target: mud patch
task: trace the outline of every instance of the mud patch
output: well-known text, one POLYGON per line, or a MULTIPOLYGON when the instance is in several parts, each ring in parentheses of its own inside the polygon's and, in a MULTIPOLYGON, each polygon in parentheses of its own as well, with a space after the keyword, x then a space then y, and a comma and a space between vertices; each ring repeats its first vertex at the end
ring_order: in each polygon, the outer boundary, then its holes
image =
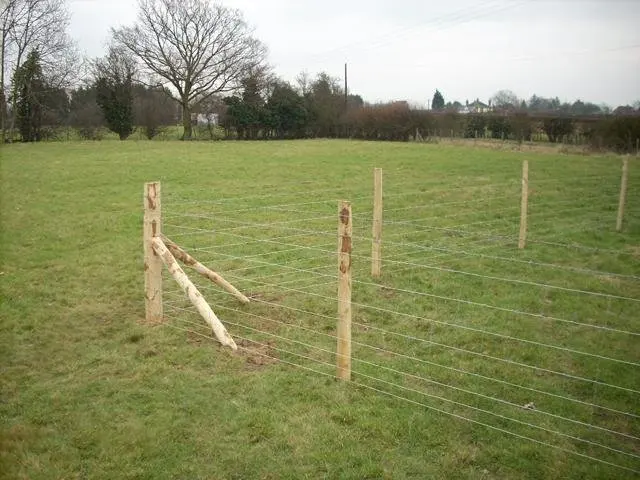
POLYGON ((635 259, 640 259, 640 245, 631 245, 633 246, 628 246, 627 249, 630 253, 635 259))
POLYGON ((237 343, 239 349, 238 353, 245 358, 245 365, 248 370, 253 370, 274 364, 278 362, 277 353, 273 348, 275 342, 271 341, 256 343, 241 338, 237 343))

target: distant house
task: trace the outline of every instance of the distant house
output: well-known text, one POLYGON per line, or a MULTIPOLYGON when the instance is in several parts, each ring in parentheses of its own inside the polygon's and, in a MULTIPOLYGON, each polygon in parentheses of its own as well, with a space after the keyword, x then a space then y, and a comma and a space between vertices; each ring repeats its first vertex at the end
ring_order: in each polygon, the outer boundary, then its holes
POLYGON ((637 114, 637 113, 632 106, 627 105, 625 106, 618 106, 613 112, 614 115, 621 116, 625 116, 637 114))
POLYGON ((464 114, 469 114, 486 113, 491 111, 492 109, 489 105, 485 104, 477 99, 474 102, 470 103, 467 101, 465 106, 462 107, 458 112, 464 114))
POLYGON ((219 114, 210 112, 211 113, 192 113, 191 115, 192 119, 192 123, 196 125, 219 125, 219 114))

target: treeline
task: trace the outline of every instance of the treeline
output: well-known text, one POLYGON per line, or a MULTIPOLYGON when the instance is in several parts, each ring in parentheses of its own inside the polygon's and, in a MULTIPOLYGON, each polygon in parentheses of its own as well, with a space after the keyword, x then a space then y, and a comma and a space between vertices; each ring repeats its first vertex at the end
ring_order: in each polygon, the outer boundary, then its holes
POLYGON ((597 149, 608 149, 620 152, 635 152, 640 138, 640 112, 628 115, 568 116, 552 112, 543 112, 539 113, 514 110, 509 111, 463 114, 451 111, 411 110, 406 102, 396 102, 388 105, 365 106, 360 109, 347 112, 343 123, 345 136, 369 140, 406 141, 417 138, 442 137, 473 138, 490 138, 522 142, 537 139, 544 135, 550 143, 574 143, 587 144, 597 149))
MULTIPOLYGON (((312 79, 307 75, 299 75, 295 86, 263 71, 259 71, 242 81, 242 88, 237 94, 225 97, 214 96, 199 104, 192 113, 197 139, 251 140, 321 138, 348 138, 384 141, 407 141, 440 137, 469 138, 487 138, 516 141, 546 140, 552 143, 586 144, 598 149, 608 149, 620 152, 635 152, 640 134, 640 114, 635 110, 609 114, 571 115, 561 111, 535 111, 519 109, 506 109, 481 113, 460 113, 452 109, 432 110, 414 109, 405 101, 374 105, 366 104, 359 95, 345 95, 339 81, 323 72, 312 79)), ((23 141, 61 139, 71 128, 83 139, 100 140, 109 128, 124 139, 136 130, 150 140, 181 122, 182 113, 179 105, 163 88, 145 86, 131 81, 129 87, 110 88, 103 79, 76 89, 55 89, 42 84, 41 91, 35 86, 30 89, 31 101, 38 107, 30 109, 31 117, 26 118, 18 111, 17 131, 23 141), (40 118, 32 118, 35 111, 40 118)), ((27 60, 25 68, 32 63, 27 60)))
MULTIPOLYGON (((640 137, 640 112, 635 109, 625 110, 617 109, 614 114, 571 114, 561 108, 554 110, 527 108, 523 101, 520 107, 504 104, 482 113, 461 113, 455 108, 428 110, 411 108, 405 101, 374 105, 365 104, 359 95, 346 94, 338 79, 322 72, 313 78, 301 73, 294 86, 273 75, 268 69, 260 68, 251 72, 243 79, 235 95, 223 97, 213 95, 195 105, 190 114, 199 138, 250 140, 316 138, 350 138, 370 140, 405 141, 434 137, 489 138, 522 142, 545 137, 550 143, 578 143, 619 152, 634 152, 640 137)), ((60 138, 73 128, 82 139, 100 140, 108 128, 124 140, 136 130, 150 140, 180 122, 184 113, 179 104, 163 87, 149 87, 136 82, 134 65, 126 62, 126 56, 116 50, 110 50, 110 54, 94 63, 92 80, 82 87, 71 89, 58 88, 48 83, 42 69, 37 51, 31 52, 15 74, 15 83, 22 86, 15 91, 15 108, 12 112, 19 138, 23 141, 36 141, 60 138)))
POLYGON ((499 91, 485 104, 481 102, 446 102, 443 94, 436 89, 430 110, 411 108, 407 102, 367 105, 360 96, 344 91, 339 80, 323 72, 313 78, 303 73, 291 84, 275 76, 266 65, 266 47, 256 38, 239 11, 205 0, 192 0, 186 4, 165 0, 147 0, 137 6, 141 13, 133 26, 114 27, 105 57, 82 61, 66 31, 70 22, 64 0, 5 0, 0 9, 0 24, 4 26, 0 41, 0 129, 4 141, 32 142, 62 137, 72 130, 85 139, 99 140, 107 128, 124 140, 137 130, 149 139, 180 123, 182 139, 202 138, 248 140, 314 138, 354 138, 370 140, 404 141, 442 136, 530 141, 544 135, 551 142, 590 143, 593 147, 628 152, 635 150, 640 133, 640 105, 619 107, 613 110, 587 102, 561 103, 559 99, 534 96, 526 102, 507 89, 499 91))
MULTIPOLYGON (((16 126, 7 132, 6 141, 18 140, 24 142, 63 140, 73 135, 85 140, 102 140, 110 129, 118 134, 121 139, 125 139, 136 130, 149 139, 156 137, 172 125, 176 124, 179 113, 176 103, 160 88, 147 87, 142 85, 131 85, 129 118, 116 125, 113 117, 118 117, 120 112, 114 112, 102 107, 105 94, 94 84, 71 89, 55 88, 39 82, 18 95, 15 112, 9 109, 8 122, 16 126)), ((31 63, 26 61, 25 68, 31 63)))
POLYGON ((325 73, 321 73, 313 80, 306 74, 298 75, 296 87, 276 77, 259 72, 242 81, 242 92, 237 96, 225 97, 217 111, 219 122, 225 131, 225 138, 250 139, 330 138, 344 137, 344 124, 345 112, 363 109, 364 102, 359 95, 346 95, 340 85, 338 80, 325 73))
POLYGON ((434 110, 412 109, 406 101, 372 105, 364 104, 359 96, 349 95, 346 99, 336 80, 322 73, 307 89, 297 90, 280 80, 268 91, 270 96, 262 97, 254 82, 249 82, 240 96, 224 98, 224 107, 219 109, 220 121, 225 130, 225 139, 313 138, 320 137, 394 141, 407 141, 432 137, 489 138, 523 142, 544 137, 551 143, 574 143, 587 144, 598 149, 610 149, 620 152, 634 152, 640 137, 640 112, 636 110, 615 114, 570 115, 564 111, 530 111, 520 108, 502 109, 481 113, 461 113, 451 109, 434 110))

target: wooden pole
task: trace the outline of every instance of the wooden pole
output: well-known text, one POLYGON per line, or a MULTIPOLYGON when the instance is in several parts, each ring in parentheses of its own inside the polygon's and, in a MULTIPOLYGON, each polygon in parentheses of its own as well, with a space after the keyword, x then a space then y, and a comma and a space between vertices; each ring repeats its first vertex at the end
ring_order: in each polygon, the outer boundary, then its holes
POLYGON ((528 180, 528 161, 524 159, 522 169, 522 186, 521 207, 520 228, 518 248, 523 249, 526 243, 527 229, 528 194, 529 193, 528 180))
POLYGON ((347 63, 345 63, 344 68, 344 74, 345 72, 344 79, 344 103, 345 113, 348 109, 348 74, 347 63))
POLYGON ((162 322, 163 318, 162 287, 162 261, 158 255, 154 252, 152 243, 153 238, 161 234, 161 187, 160 182, 151 182, 144 185, 144 208, 143 231, 144 265, 145 291, 145 318, 147 322, 156 323, 162 322))
POLYGON ((622 177, 621 182, 619 201, 619 204, 616 227, 616 232, 621 232, 623 224, 624 210, 626 201, 628 181, 628 156, 623 159, 622 177))
POLYGON ((337 344, 337 379, 351 380, 351 288, 352 284, 351 277, 352 228, 351 204, 343 200, 339 206, 339 224, 338 228, 339 242, 338 254, 339 258, 338 309, 337 344))
POLYGON ((160 238, 156 237, 152 240, 153 248, 160 257, 173 277, 183 290, 203 318, 211 327, 216 337, 223 346, 228 346, 233 350, 237 350, 236 344, 223 325, 200 293, 181 268, 174 257, 160 238))
POLYGON ((193 268, 200 274, 214 283, 223 288, 236 297, 242 303, 247 304, 251 301, 244 295, 217 273, 213 271, 199 262, 193 257, 186 252, 174 242, 163 235, 162 238, 167 248, 173 255, 173 256, 184 264, 193 268))
POLYGON ((383 204, 382 185, 382 168, 374 168, 374 196, 372 234, 372 260, 371 273, 373 278, 379 278, 381 274, 381 251, 382 229, 383 204))

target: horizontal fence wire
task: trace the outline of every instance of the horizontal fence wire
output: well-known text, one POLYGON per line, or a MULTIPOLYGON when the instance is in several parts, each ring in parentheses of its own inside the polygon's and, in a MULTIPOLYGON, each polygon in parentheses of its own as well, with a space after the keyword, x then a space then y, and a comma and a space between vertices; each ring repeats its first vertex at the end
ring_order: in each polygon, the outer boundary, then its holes
MULTIPOLYGON (((542 314, 501 307, 470 300, 423 292, 387 287, 391 290, 401 291, 415 295, 429 297, 501 311, 515 314, 556 321, 632 335, 640 335, 640 332, 635 332, 570 320, 542 314)), ((471 272, 467 272, 435 266, 395 260, 388 260, 388 263, 415 267, 484 278, 493 280, 559 290, 575 293, 636 302, 640 302, 638 298, 620 296, 599 292, 593 292, 540 283, 484 275, 471 272)), ((248 260, 259 265, 282 268, 302 273, 311 273, 311 271, 271 262, 256 260, 257 255, 247 256, 237 256, 216 252, 217 255, 238 260, 248 260)), ((290 247, 294 249, 310 250, 332 254, 337 252, 326 247, 314 247, 267 239, 257 240, 256 241, 275 244, 290 247)), ((375 283, 356 280, 354 282, 365 285, 378 286, 375 283)), ((216 247, 204 247, 200 249, 195 251, 210 251, 216 247)), ((234 237, 250 239, 252 238, 237 234, 233 234, 234 237)), ((357 255, 352 255, 353 259, 361 257, 357 255)), ((259 256, 262 256, 275 253, 270 252, 259 256)), ((364 256, 362 258, 367 259, 370 257, 364 256)))
MULTIPOLYGON (((520 439, 525 440, 574 455, 619 469, 640 474, 640 470, 638 470, 562 447, 530 437, 499 427, 451 412, 420 402, 353 380, 351 384, 390 396, 461 420, 470 422, 520 439)), ((274 350, 315 364, 333 368, 333 364, 291 351, 258 342, 250 338, 237 335, 236 338, 248 343, 254 344, 269 350, 274 350)), ((359 376, 397 388, 445 401, 473 410, 491 413, 470 405, 463 404, 398 385, 379 378, 358 372, 359 376)), ((240 345, 238 349, 271 358, 278 362, 328 377, 333 377, 333 375, 324 371, 320 371, 313 368, 262 352, 252 350, 240 345)), ((165 323, 168 327, 201 336, 212 340, 212 336, 203 334, 187 328, 165 323)), ((621 451, 582 439, 570 437, 575 440, 581 440, 592 445, 602 447, 620 453, 634 457, 639 457, 629 452, 621 451)), ((515 421, 519 423, 523 423, 529 426, 536 426, 525 422, 515 421)), ((509 420, 513 420, 500 415, 498 417, 509 420)), ((543 429, 552 433, 562 433, 558 432, 543 429)), ((285 338, 286 341, 292 341, 285 338)), ((177 320, 177 317, 172 317, 177 320)))
MULTIPOLYGON (((173 224, 166 224, 165 226, 190 231, 187 234, 179 233, 180 237, 191 234, 195 235, 204 233, 217 234, 251 228, 261 228, 273 225, 247 222, 242 222, 235 220, 230 221, 234 223, 241 223, 241 225, 234 227, 219 229, 206 229, 194 227, 189 227, 173 224)), ((295 235, 290 234, 268 239, 252 239, 246 236, 240 237, 247 240, 230 246, 245 245, 247 241, 275 243, 279 240, 289 239, 309 235, 328 236, 333 232, 296 228, 283 228, 283 230, 303 232, 295 235)), ((612 275, 633 278, 640 278, 638 275, 627 275, 611 272, 577 268, 575 267, 564 267, 554 264, 537 262, 530 260, 511 259, 512 261, 541 266, 545 265, 554 268, 564 268, 573 271, 586 273, 590 272, 596 275, 612 275)), ((385 245, 398 246, 410 246, 418 248, 436 248, 434 247, 425 247, 417 243, 399 242, 385 239, 385 245)), ((625 254, 628 252, 600 249, 594 250, 616 253, 625 254)), ((465 255, 478 256, 484 256, 469 252, 456 251, 465 255)), ((488 258, 506 260, 506 257, 490 256, 485 257, 488 258)), ((368 241, 369 237, 360 237, 355 234, 354 238, 368 241)), ((516 237, 500 237, 513 241, 516 237)), ((228 219, 220 218, 219 221, 229 221, 228 219)), ((336 218, 335 217, 317 217, 320 218, 336 218)), ((395 235, 402 235, 406 233, 399 233, 395 235)), ((470 234, 475 235, 475 232, 469 232, 470 234)), ((393 238, 394 234, 389 235, 393 238)), ((457 232, 462 231, 451 230, 457 232)), ((208 217, 212 219, 215 217, 208 217)))
MULTIPOLYGON (((417 378, 428 383, 434 384, 484 398, 493 401, 505 404, 519 409, 524 408, 520 405, 506 400, 485 395, 481 393, 471 391, 423 377, 418 376, 373 363, 354 357, 354 360, 374 366, 374 367, 417 378)), ((303 330, 314 335, 327 337, 335 341, 339 338, 335 335, 313 329, 300 325, 288 323, 261 315, 245 312, 241 310, 222 305, 217 306, 224 311, 230 311, 239 313, 243 316, 247 316, 257 318, 288 327, 303 330)), ((557 419, 569 422, 621 436, 635 440, 640 440, 640 437, 635 436, 601 427, 602 426, 595 425, 558 415, 538 409, 531 411, 535 414, 545 415, 557 419)), ((353 344, 396 356, 400 356, 415 362, 424 362, 421 359, 361 342, 354 341, 353 344)), ((194 313, 195 311, 192 307, 186 308, 179 307, 174 303, 169 302, 164 304, 169 306, 171 310, 194 313)), ((270 332, 264 331, 250 327, 243 326, 242 327, 271 336, 277 337, 289 341, 300 342, 275 335, 270 332)), ((298 312, 313 315, 318 315, 311 312, 302 311, 298 309, 293 309, 298 312)), ((273 303, 257 300, 258 302, 277 306, 279 305, 273 303)), ((242 326, 240 325, 233 322, 226 322, 230 325, 242 326)), ((331 350, 326 353, 335 354, 335 351, 331 350)), ((304 344, 306 346, 316 348, 318 347, 304 344)), ((327 318, 333 319, 333 317, 324 316, 327 318)), ((199 324, 193 322, 194 326, 199 324)))
MULTIPOLYGON (((468 354, 533 370, 547 373, 580 381, 595 384, 614 389, 640 394, 640 390, 630 388, 570 374, 568 373, 545 368, 517 361, 512 359, 496 357, 472 350, 460 348, 456 346, 424 339, 413 337, 414 340, 419 340, 434 345, 468 354)), ((504 338, 505 336, 464 326, 422 317, 415 315, 395 311, 390 309, 354 302, 351 305, 381 312, 418 320, 422 320, 472 331, 476 333, 480 333, 494 335, 500 338, 504 338)), ((279 288, 286 291, 304 294, 325 300, 335 301, 335 298, 312 292, 308 292, 295 288, 290 288, 274 283, 266 283, 259 280, 246 279, 251 283, 279 288)), ((628 362, 598 355, 581 352, 576 352, 558 347, 558 349, 567 350, 571 353, 576 353, 615 362, 626 364, 637 365, 635 362, 628 362)), ((550 348, 555 346, 547 345, 538 345, 550 348)), ((513 340, 524 341, 523 339, 515 339, 513 340)))
MULTIPOLYGON (((609 411, 615 413, 640 419, 640 415, 617 410, 604 406, 582 401, 571 397, 557 395, 551 392, 539 390, 523 385, 505 381, 498 378, 486 376, 445 365, 395 352, 361 342, 353 341, 353 344, 396 355, 416 362, 438 367, 473 376, 512 387, 529 391, 540 394, 549 396, 595 408, 609 411)), ((252 298, 251 301, 276 307, 307 315, 331 320, 335 320, 335 316, 321 314, 267 301, 257 298, 252 298)), ((354 322, 353 325, 367 329, 371 329, 386 335, 397 336, 407 340, 432 343, 428 340, 372 326, 354 322)), ((192 309, 181 307, 182 291, 171 291, 166 294, 177 301, 171 302, 165 302, 165 306, 187 312, 193 312, 192 309)), ((272 322, 299 329, 305 330, 318 335, 336 339, 336 336, 291 323, 268 319, 272 322)), ((218 303, 216 307, 229 311, 234 311, 250 317, 265 318, 259 315, 232 308, 218 303)), ((604 430, 634 439, 640 438, 605 429, 604 430)), ((212 290, 211 286, 206 289, 212 290)))
MULTIPOLYGON (((203 263, 212 265, 250 298, 250 305, 240 306, 231 295, 212 285, 198 285, 243 351, 327 377, 335 377, 338 258, 337 246, 338 198, 351 201, 354 207, 353 349, 352 385, 416 406, 421 407, 516 438, 628 472, 639 474, 640 428, 638 362, 632 353, 640 331, 634 329, 640 297, 639 253, 620 241, 601 242, 581 234, 614 224, 619 176, 576 175, 564 180, 530 174, 529 249, 517 250, 520 180, 468 182, 453 175, 422 184, 401 182, 409 172, 401 169, 385 173, 382 279, 369 279, 373 190, 370 182, 324 188, 316 181, 264 185, 264 195, 237 196, 208 195, 209 189, 194 192, 201 200, 169 194, 164 202, 163 231, 203 263), (503 293, 490 302, 480 298, 484 288, 503 293), (573 195, 576 190, 600 186, 598 195, 573 195), (555 301, 545 307, 530 307, 551 297, 555 301), (540 291, 540 299, 515 303, 540 291), (572 443, 572 449, 559 444, 561 438, 572 443), (530 323, 512 323, 517 317, 530 323), (560 222, 562 231, 552 228, 560 222)), ((165 289, 165 326, 214 340, 179 289, 165 289)), ((635 222, 640 212, 630 206, 626 215, 635 222)))
MULTIPOLYGON (((557 435, 566 437, 574 440, 635 458, 640 459, 640 455, 630 452, 624 451, 557 431, 534 424, 522 421, 473 406, 451 400, 447 398, 412 389, 358 372, 358 375, 391 385, 397 388, 409 391, 445 402, 450 403, 477 411, 506 420, 557 435)), ((251 327, 228 320, 226 324, 250 331, 263 334, 267 336, 333 355, 336 355, 335 351, 322 348, 315 345, 288 338, 269 332, 251 327)), ((389 371, 414 378, 431 383, 463 391, 463 389, 458 388, 418 376, 364 360, 353 357, 353 360, 357 363, 367 364, 376 368, 389 371)), ((491 400, 500 402, 522 410, 522 406, 491 397, 482 396, 491 400)), ((194 322, 190 322, 184 319, 184 321, 193 325, 198 325, 194 322)), ((477 396, 478 394, 471 392, 465 391, 465 393, 470 393, 477 396)), ((173 307, 174 310, 184 310, 177 307, 173 307)))

